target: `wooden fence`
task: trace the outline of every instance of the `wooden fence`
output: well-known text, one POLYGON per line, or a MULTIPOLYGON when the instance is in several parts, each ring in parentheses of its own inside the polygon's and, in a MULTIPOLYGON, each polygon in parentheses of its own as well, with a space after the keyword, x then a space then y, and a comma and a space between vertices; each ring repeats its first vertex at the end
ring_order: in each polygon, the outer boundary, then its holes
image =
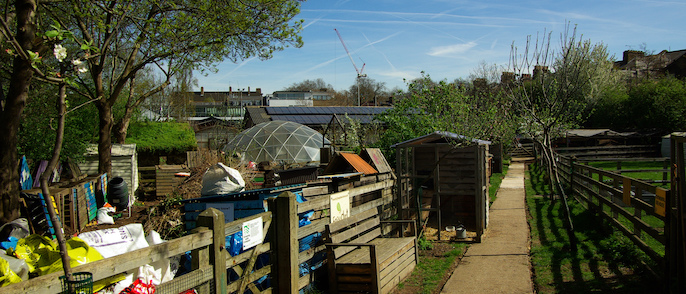
POLYGON ((643 179, 643 181, 653 184, 664 184, 671 183, 671 178, 670 176, 671 172, 670 163, 671 159, 667 157, 660 157, 658 158, 595 158, 577 159, 577 162, 586 164, 587 165, 591 162, 614 162, 616 166, 615 172, 620 174, 629 173, 642 173, 647 172, 662 173, 662 180, 643 179), (623 168, 623 164, 628 162, 662 162, 662 169, 631 169, 623 168))
POLYGON ((654 157, 659 155, 660 149, 658 145, 619 145, 615 146, 600 146, 578 147, 563 147, 555 148, 556 153, 567 156, 573 156, 582 159, 592 160, 606 158, 631 157, 654 157))
POLYGON ((558 171, 563 183, 573 191, 573 196, 598 215, 608 220, 661 267, 665 266, 667 239, 665 235, 666 227, 666 202, 670 191, 652 185, 643 181, 627 177, 617 173, 577 163, 568 157, 557 155, 558 171))
MULTIPOLYGON (((392 189, 394 180, 390 173, 363 177, 351 182, 325 183, 304 188, 302 193, 308 201, 297 203, 295 194, 287 192, 268 200, 269 211, 227 223, 222 212, 213 208, 207 209, 198 216, 196 227, 189 235, 111 258, 100 260, 73 268, 73 272, 89 272, 93 274, 93 280, 97 281, 190 251, 192 256, 192 271, 158 286, 155 293, 171 293, 176 294, 194 287, 200 293, 243 293, 247 288, 253 293, 295 293, 313 283, 326 278, 321 271, 326 268, 324 255, 325 249, 324 242, 320 239, 330 218, 331 191, 346 188, 351 204, 350 216, 374 207, 378 208, 384 220, 395 212, 392 189), (264 241, 252 248, 235 256, 230 256, 225 247, 227 237, 242 230, 243 224, 261 218, 264 241), (312 211, 311 224, 299 226, 300 221, 298 215, 312 211), (258 256, 269 253, 269 262, 260 268, 256 267, 258 256), (265 277, 271 279, 263 288, 258 288, 254 282, 265 277), (301 250, 304 244, 310 245, 307 249, 301 250), (302 267, 310 268, 303 272, 302 267)), ((2 288, 3 293, 53 294, 62 292, 60 280, 61 271, 2 288)))

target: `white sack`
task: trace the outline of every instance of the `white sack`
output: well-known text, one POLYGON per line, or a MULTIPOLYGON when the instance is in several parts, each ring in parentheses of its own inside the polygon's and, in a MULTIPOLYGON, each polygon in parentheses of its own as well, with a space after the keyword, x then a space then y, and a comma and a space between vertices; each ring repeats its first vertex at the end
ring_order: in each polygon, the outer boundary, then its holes
POLYGON ((204 173, 201 194, 203 196, 225 194, 239 192, 243 191, 245 187, 245 182, 241 176, 240 172, 221 163, 219 163, 207 169, 207 171, 204 173))
POLYGON ((102 207, 97 210, 97 220, 98 224, 114 224, 114 218, 107 213, 111 212, 115 212, 115 209, 112 207, 102 207))
POLYGON ((142 224, 130 224, 121 227, 82 233, 77 236, 82 239, 82 240, 95 249, 105 258, 107 258, 129 252, 139 249, 149 247, 148 243, 145 238, 142 224))

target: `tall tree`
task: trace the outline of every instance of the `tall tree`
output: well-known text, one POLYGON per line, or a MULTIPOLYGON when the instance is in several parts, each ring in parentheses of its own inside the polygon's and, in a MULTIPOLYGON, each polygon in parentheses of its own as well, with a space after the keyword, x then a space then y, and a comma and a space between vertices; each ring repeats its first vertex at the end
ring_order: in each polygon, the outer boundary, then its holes
POLYGON ((510 84, 509 94, 523 120, 523 131, 536 141, 541 148, 542 158, 554 191, 560 196, 564 204, 565 226, 569 234, 571 244, 574 249, 576 244, 566 196, 561 188, 553 153, 552 142, 561 132, 582 122, 590 113, 598 96, 620 81, 619 76, 613 72, 613 66, 606 48, 603 44, 593 44, 577 35, 575 27, 571 32, 568 25, 560 38, 560 48, 556 50, 550 46, 551 32, 534 41, 529 37, 523 53, 519 55, 513 43, 511 62, 512 72, 521 77, 520 84, 510 84))
POLYGON ((13 7, 6 2, 2 16, 3 20, 2 33, 2 41, 9 42, 19 49, 16 53, 18 57, 12 59, 11 73, 6 94, 3 92, 0 115, 0 223, 11 221, 19 216, 19 169, 17 155, 18 131, 21 121, 21 116, 27 101, 29 86, 33 77, 33 72, 29 52, 34 52, 34 41, 36 37, 36 26, 35 21, 37 5, 35 0, 16 0, 13 7), (14 30, 9 26, 14 23, 14 30))
POLYGON ((607 91, 620 82, 620 75, 613 71, 613 66, 606 48, 603 44, 594 44, 577 36, 576 29, 570 30, 569 26, 560 36, 560 49, 551 48, 551 33, 533 41, 528 37, 524 52, 520 55, 514 45, 512 50, 511 69, 520 79, 519 83, 509 84, 510 88, 508 92, 517 110, 524 121, 522 130, 542 145, 547 165, 552 168, 552 140, 564 131, 579 124, 590 114, 593 107, 602 93, 607 91))
POLYGON ((366 77, 359 77, 356 83, 350 86, 348 93, 349 99, 353 101, 358 101, 358 97, 361 105, 370 105, 377 106, 380 102, 381 99, 385 100, 390 96, 386 87, 385 82, 378 82, 372 78, 366 77))
POLYGON ((302 21, 291 21, 299 11, 300 1, 291 0, 223 1, 160 0, 127 1, 123 0, 98 0, 94 1, 76 0, 45 2, 45 9, 66 28, 73 30, 78 39, 84 40, 82 46, 88 53, 89 76, 79 81, 75 89, 88 98, 93 99, 99 113, 99 128, 98 147, 100 172, 111 172, 111 153, 112 131, 115 124, 113 108, 118 99, 129 97, 123 119, 119 122, 118 139, 124 138, 132 110, 149 97, 161 91, 170 84, 174 75, 188 68, 211 68, 214 64, 225 59, 236 61, 254 56, 264 59, 270 58, 274 52, 291 45, 302 46, 302 41, 299 35, 302 21), (164 75, 163 81, 140 94, 133 95, 126 91, 134 86, 138 73, 146 67, 153 67, 164 75))

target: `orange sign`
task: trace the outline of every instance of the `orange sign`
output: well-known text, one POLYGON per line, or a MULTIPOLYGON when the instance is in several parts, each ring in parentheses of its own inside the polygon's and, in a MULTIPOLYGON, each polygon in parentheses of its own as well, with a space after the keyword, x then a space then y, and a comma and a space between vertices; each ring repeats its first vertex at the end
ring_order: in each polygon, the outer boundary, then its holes
POLYGON ((666 204, 667 190, 660 188, 656 188, 656 193, 654 208, 655 213, 664 217, 665 217, 666 208, 666 204))

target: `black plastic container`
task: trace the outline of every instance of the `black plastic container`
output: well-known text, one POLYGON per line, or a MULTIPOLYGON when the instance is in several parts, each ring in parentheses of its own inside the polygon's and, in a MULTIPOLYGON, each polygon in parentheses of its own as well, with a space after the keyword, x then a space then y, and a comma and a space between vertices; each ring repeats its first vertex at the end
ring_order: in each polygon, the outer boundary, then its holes
POLYGON ((119 211, 124 210, 128 208, 129 196, 127 184, 123 178, 119 177, 114 177, 109 181, 108 186, 108 199, 111 205, 119 211))

